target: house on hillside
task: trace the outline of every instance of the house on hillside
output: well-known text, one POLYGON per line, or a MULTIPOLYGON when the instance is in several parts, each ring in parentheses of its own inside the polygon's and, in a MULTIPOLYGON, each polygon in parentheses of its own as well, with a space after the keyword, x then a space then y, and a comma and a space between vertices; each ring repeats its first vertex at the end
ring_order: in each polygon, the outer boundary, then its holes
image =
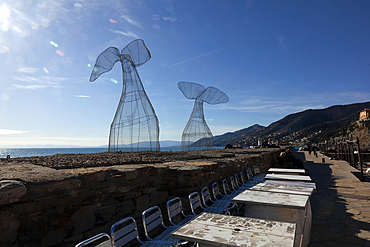
POLYGON ((370 109, 365 109, 361 111, 360 110, 360 115, 359 120, 362 121, 366 121, 370 120, 370 109))

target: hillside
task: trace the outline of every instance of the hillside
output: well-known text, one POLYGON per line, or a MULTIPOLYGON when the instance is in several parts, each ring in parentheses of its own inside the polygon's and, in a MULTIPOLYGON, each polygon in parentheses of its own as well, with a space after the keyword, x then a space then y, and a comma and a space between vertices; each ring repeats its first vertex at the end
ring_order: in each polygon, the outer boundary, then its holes
MULTIPOLYGON (((310 109, 297 113, 291 114, 273 123, 266 127, 258 129, 247 134, 242 134, 238 131, 214 137, 214 146, 223 146, 227 144, 244 146, 257 145, 258 140, 267 140, 279 142, 301 141, 308 140, 316 142, 323 140, 323 138, 333 136, 352 123, 359 119, 359 111, 370 107, 370 102, 369 102, 346 105, 339 105, 333 106, 323 109, 318 109, 314 110, 310 109)), ((244 130, 254 127, 252 126, 242 130, 244 130)))

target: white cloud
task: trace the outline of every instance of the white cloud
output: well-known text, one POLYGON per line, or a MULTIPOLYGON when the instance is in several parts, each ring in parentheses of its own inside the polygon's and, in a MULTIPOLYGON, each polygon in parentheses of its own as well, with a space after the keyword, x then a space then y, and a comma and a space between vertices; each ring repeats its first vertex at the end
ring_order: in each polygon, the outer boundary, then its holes
POLYGON ((167 67, 169 68, 185 63, 199 58, 215 53, 226 49, 224 48, 217 50, 206 53, 195 57, 191 58, 185 60, 174 64, 167 67))
POLYGON ((249 99, 240 101, 236 103, 230 103, 219 105, 217 109, 234 110, 244 112, 251 112, 281 114, 288 114, 303 111, 309 109, 321 109, 335 105, 343 105, 362 102, 370 101, 370 93, 357 92, 351 91, 353 92, 323 92, 301 93, 296 93, 292 96, 282 98, 276 97, 276 98, 260 96, 262 97, 254 96, 249 99))
POLYGON ((21 83, 19 84, 13 84, 11 85, 13 86, 8 89, 29 89, 33 90, 38 89, 52 88, 56 88, 58 89, 63 88, 62 83, 88 83, 88 78, 77 78, 57 77, 53 77, 45 76, 41 77, 23 76, 14 76, 11 78, 15 81, 17 81, 21 83))
POLYGON ((38 89, 42 89, 48 87, 45 85, 21 85, 13 84, 12 86, 14 87, 11 89, 33 89, 31 90, 38 89))
POLYGON ((140 38, 138 37, 139 36, 130 31, 126 32, 116 30, 112 31, 116 34, 120 34, 125 36, 128 37, 132 37, 136 39, 140 38))
POLYGON ((23 68, 19 68, 18 71, 19 72, 28 73, 32 74, 38 71, 40 69, 36 68, 27 67, 21 67, 23 68))
POLYGON ((28 133, 29 131, 16 130, 4 129, 0 129, 0 135, 8 135, 17 134, 28 133))
POLYGON ((76 95, 76 97, 81 98, 90 98, 90 96, 86 95, 76 95))
POLYGON ((125 15, 120 16, 126 21, 131 24, 137 27, 141 28, 141 25, 137 22, 133 20, 129 17, 125 15))
POLYGON ((225 125, 215 126, 209 125, 210 130, 211 129, 213 136, 220 135, 221 135, 228 132, 232 132, 245 128, 245 126, 235 126, 225 125))

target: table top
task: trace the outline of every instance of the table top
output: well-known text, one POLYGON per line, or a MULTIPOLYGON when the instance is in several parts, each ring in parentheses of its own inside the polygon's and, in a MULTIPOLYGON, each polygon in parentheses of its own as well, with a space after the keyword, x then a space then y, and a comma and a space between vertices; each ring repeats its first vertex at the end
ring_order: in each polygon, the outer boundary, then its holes
POLYGON ((295 186, 282 184, 259 183, 248 189, 250 190, 263 191, 279 193, 283 193, 301 195, 311 196, 314 192, 314 188, 310 187, 299 186, 295 186))
POLYGON ((271 179, 276 180, 282 180, 295 181, 310 182, 312 181, 310 177, 308 176, 298 175, 294 175, 276 174, 266 174, 265 179, 267 180, 271 179))
POLYGON ((280 193, 261 191, 250 190, 246 190, 231 199, 231 202, 246 204, 254 204, 272 206, 281 207, 285 207, 295 209, 305 209, 310 196, 298 195, 294 194, 280 193))
POLYGON ((316 186, 315 183, 306 182, 302 182, 286 181, 271 180, 267 180, 263 182, 269 184, 291 185, 290 186, 306 187, 313 188, 315 190, 316 190, 316 186))
POLYGON ((294 173, 305 174, 305 170, 303 169, 296 169, 280 168, 271 168, 267 171, 270 173, 294 173))
POLYGON ((198 243, 201 247, 202 245, 224 246, 293 246, 295 233, 296 224, 243 217, 207 213, 203 213, 185 225, 175 231, 170 235, 174 238, 198 243))

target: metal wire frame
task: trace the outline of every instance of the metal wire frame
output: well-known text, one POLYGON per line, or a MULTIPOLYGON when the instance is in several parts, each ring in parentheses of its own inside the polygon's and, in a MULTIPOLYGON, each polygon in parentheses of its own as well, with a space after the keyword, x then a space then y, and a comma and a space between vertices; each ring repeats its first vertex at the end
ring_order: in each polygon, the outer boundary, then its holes
POLYGON ((195 99, 193 110, 185 128, 182 134, 181 150, 183 151, 190 150, 213 149, 213 137, 212 133, 207 124, 205 120, 203 108, 203 102, 205 102, 212 105, 216 104, 225 103, 229 101, 229 99, 227 95, 218 89, 213 87, 209 87, 205 88, 201 85, 197 83, 189 82, 179 82, 178 85, 179 89, 183 92, 184 96, 189 99, 195 99))
POLYGON ((159 136, 159 122, 152 105, 145 91, 138 73, 137 68, 148 61, 151 57, 150 53, 145 45, 143 40, 137 39, 128 44, 120 53, 116 47, 110 47, 100 54, 97 59, 90 78, 91 82, 96 80, 102 74, 111 70, 116 62, 120 60, 123 74, 123 87, 121 97, 113 120, 110 129, 108 152, 129 151, 160 151, 159 136))

